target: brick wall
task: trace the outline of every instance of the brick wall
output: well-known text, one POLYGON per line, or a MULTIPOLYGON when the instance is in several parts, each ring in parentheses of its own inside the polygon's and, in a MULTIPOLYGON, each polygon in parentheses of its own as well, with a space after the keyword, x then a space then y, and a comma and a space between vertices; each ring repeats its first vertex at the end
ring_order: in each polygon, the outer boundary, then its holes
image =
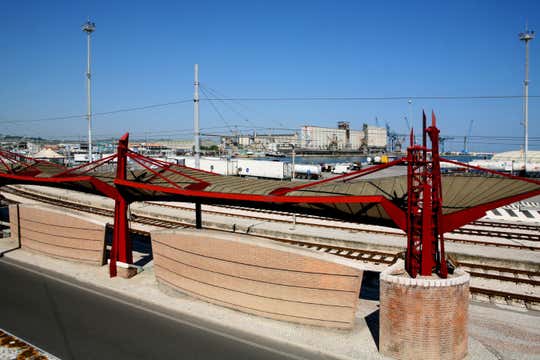
POLYGON ((10 225, 12 237, 18 238, 20 233, 21 245, 23 249, 62 259, 99 265, 103 265, 105 261, 105 223, 90 219, 88 217, 40 205, 20 205, 10 205, 9 209, 10 225))
POLYGON ((467 355, 468 341, 467 325, 468 319, 469 289, 469 274, 462 273, 454 278, 444 279, 412 279, 391 274, 402 271, 394 266, 381 273, 380 290, 380 351, 383 355, 399 359, 462 359, 467 355))
POLYGON ((267 240, 239 234, 228 234, 205 230, 177 230, 151 233, 156 277, 160 282, 203 300, 249 313, 280 320, 328 327, 352 328, 354 320, 363 271, 357 267, 347 266, 347 262, 325 254, 273 243, 267 240))

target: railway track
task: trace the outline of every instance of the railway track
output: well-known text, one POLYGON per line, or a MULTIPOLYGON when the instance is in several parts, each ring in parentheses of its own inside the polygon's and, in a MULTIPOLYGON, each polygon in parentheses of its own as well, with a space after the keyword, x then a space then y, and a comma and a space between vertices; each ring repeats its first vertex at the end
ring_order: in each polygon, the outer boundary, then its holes
POLYGON ((521 240, 532 241, 540 241, 540 230, 536 233, 528 233, 512 232, 496 230, 491 230, 474 228, 462 227, 451 232, 454 233, 483 236, 491 237, 495 237, 509 239, 521 240))
MULTIPOLYGON (((363 229, 349 225, 346 221, 332 220, 333 224, 326 224, 309 221, 303 221, 296 218, 293 222, 298 225, 304 225, 325 228, 339 229, 354 232, 369 232, 382 235, 397 236, 405 236, 398 231, 387 231, 379 229, 363 229)), ((473 229, 464 229, 462 233, 469 234, 519 240, 536 241, 540 241, 540 227, 538 227, 539 234, 509 233, 496 230, 492 231, 473 229)), ((493 241, 461 239, 461 238, 447 236, 444 241, 459 243, 480 245, 509 248, 534 251, 540 251, 540 247, 526 245, 513 243, 502 243, 493 241)), ((291 220, 285 220, 274 217, 251 215, 241 214, 205 209, 203 213, 232 217, 240 217, 246 219, 270 221, 272 222, 291 223, 291 220)), ((175 208, 182 210, 193 210, 193 207, 178 205, 166 204, 155 202, 146 202, 152 205, 175 208)), ((266 210, 261 212, 270 215, 288 216, 289 218, 294 214, 276 211, 266 210)), ((312 216, 301 214, 300 218, 320 220, 324 220, 328 222, 327 218, 312 216)), ((250 209, 239 207, 218 205, 217 207, 246 211, 250 209)), ((459 233, 460 228, 453 233, 459 233)))
MULTIPOLYGON (((399 257, 397 253, 353 248, 288 239, 257 234, 255 236, 331 254, 355 260, 374 264, 389 265, 395 262, 399 257)), ((458 262, 472 277, 482 279, 495 280, 518 285, 527 285, 535 287, 540 285, 540 273, 526 270, 497 267, 488 265, 465 262, 458 262)), ((1 190, 53 205, 109 217, 115 216, 113 210, 52 198, 29 192, 5 188, 1 190)), ((540 297, 474 287, 470 287, 471 293, 482 294, 489 297, 497 297, 507 299, 507 301, 518 300, 528 303, 540 304, 540 297)), ((192 223, 179 220, 159 219, 143 215, 131 214, 131 222, 165 228, 194 227, 192 223)), ((135 231, 145 235, 150 235, 143 231, 135 231)), ((216 228, 215 230, 230 231, 216 228)))
POLYGON ((538 225, 522 224, 514 223, 500 222, 492 221, 478 220, 471 223, 472 225, 485 226, 492 226, 500 228, 517 229, 521 230, 540 231, 540 226, 538 225))

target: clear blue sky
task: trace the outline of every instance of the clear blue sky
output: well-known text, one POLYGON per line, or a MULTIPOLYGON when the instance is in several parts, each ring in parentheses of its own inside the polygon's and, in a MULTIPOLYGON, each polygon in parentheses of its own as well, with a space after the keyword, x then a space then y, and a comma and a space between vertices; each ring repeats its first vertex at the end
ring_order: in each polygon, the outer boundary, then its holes
MULTIPOLYGON (((86 113, 85 67, 86 63, 86 39, 80 28, 89 15, 97 28, 93 36, 93 85, 94 113, 192 98, 193 64, 200 63, 200 83, 229 97, 305 97, 310 96, 351 97, 521 95, 524 71, 524 45, 517 39, 527 19, 531 28, 540 30, 540 1, 277 1, 66 1, 3 1, 0 6, 0 111, 1 133, 51 137, 86 137, 86 120, 82 118, 35 122, 21 121, 86 113)), ((335 101, 267 102, 245 101, 230 104, 241 116, 220 102, 214 102, 229 125, 296 128, 305 125, 333 126, 340 120, 350 121, 353 128, 360 128, 364 121, 373 124, 376 116, 383 125, 387 120, 397 132, 406 132, 407 100, 393 101, 335 101)), ((463 135, 474 118, 473 135, 504 136, 522 136, 522 99, 499 100, 417 100, 413 101, 414 125, 419 126, 421 109, 436 110, 443 135, 463 135)), ((192 128, 192 102, 143 110, 94 117, 94 132, 98 135, 116 137, 127 131, 137 134, 178 131, 192 128)), ((531 42, 530 95, 540 95, 540 38, 531 42)), ((207 101, 201 103, 201 127, 211 128, 225 125, 207 101)), ((530 136, 540 138, 540 98, 530 99, 530 136)), ((493 149, 478 142, 471 150, 493 149)), ((508 141, 500 141, 496 150, 509 148, 508 141)), ((540 141, 531 141, 531 149, 540 149, 540 141)))

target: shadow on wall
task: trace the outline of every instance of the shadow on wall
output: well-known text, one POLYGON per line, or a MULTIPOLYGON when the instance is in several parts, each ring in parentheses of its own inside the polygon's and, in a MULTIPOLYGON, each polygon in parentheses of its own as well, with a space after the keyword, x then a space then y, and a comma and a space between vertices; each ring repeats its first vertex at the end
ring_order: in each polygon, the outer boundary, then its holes
MULTIPOLYGON (((372 271, 364 271, 362 281, 359 297, 361 299, 373 301, 379 301, 379 277, 380 273, 372 271)), ((376 310, 365 317, 364 319, 369 330, 378 349, 379 349, 379 324, 380 310, 376 310)))
MULTIPOLYGON (((142 234, 138 232, 133 232, 131 230, 129 235, 132 245, 134 265, 143 266, 149 263, 153 258, 152 248, 151 243, 151 238, 149 234, 142 234)), ((112 246, 113 230, 113 226, 107 226, 106 231, 105 239, 106 243, 106 259, 110 259, 110 247, 112 246)))

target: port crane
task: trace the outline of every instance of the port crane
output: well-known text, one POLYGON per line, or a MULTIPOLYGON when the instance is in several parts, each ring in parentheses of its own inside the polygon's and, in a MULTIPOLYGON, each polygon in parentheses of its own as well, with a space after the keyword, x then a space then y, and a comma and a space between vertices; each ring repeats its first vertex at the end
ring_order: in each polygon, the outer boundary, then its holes
POLYGON ((391 129, 390 124, 387 120, 385 126, 387 131, 387 135, 388 139, 387 142, 389 146, 389 151, 394 152, 401 152, 402 140, 398 134, 394 131, 391 129))
POLYGON ((452 137, 445 137, 441 136, 439 139, 439 140, 441 147, 441 153, 445 153, 446 151, 445 145, 447 140, 453 140, 456 138, 452 137))
POLYGON ((464 136, 464 143, 463 150, 462 152, 466 154, 469 153, 468 145, 468 141, 469 143, 472 132, 472 128, 474 120, 471 120, 469 124, 467 135, 464 136))

